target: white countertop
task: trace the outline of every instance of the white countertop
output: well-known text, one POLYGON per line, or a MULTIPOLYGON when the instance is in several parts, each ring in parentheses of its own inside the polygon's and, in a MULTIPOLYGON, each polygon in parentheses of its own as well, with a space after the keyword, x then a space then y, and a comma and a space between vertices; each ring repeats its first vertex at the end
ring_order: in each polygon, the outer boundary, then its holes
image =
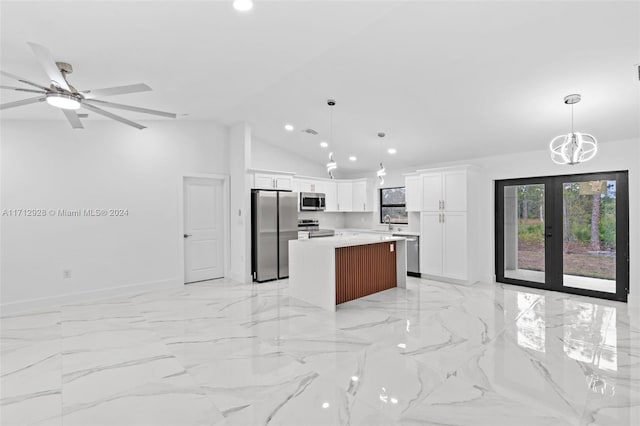
POLYGON ((308 245, 333 247, 333 248, 354 246, 372 244, 390 241, 401 241, 406 239, 400 236, 395 237, 390 235, 382 234, 377 235, 372 233, 373 234, 362 234, 351 236, 320 237, 301 240, 291 240, 289 244, 306 244, 308 245))
POLYGON ((335 229, 336 233, 346 232, 349 233, 377 234, 384 235, 390 235, 392 234, 404 236, 418 236, 421 234, 417 231, 405 231, 407 230, 399 231, 392 231, 376 229, 371 229, 349 228, 343 229, 335 229))

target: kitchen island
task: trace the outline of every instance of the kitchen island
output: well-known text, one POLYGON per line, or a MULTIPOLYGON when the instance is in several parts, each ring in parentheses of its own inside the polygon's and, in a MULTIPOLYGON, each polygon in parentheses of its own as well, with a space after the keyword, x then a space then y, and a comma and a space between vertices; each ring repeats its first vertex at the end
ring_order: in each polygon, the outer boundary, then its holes
POLYGON ((398 287, 406 288, 406 245, 405 238, 385 235, 364 235, 316 238, 303 240, 293 240, 289 242, 289 288, 291 296, 334 312, 338 304, 391 288, 398 287))

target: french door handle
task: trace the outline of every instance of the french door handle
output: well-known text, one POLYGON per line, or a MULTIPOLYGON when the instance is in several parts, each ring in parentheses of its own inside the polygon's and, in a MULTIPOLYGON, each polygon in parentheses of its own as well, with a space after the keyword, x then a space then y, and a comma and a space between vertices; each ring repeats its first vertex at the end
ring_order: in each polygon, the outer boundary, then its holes
POLYGON ((552 237, 552 233, 550 232, 548 232, 544 235, 547 237, 552 237))
POLYGON ((193 235, 191 234, 184 234, 183 237, 186 238, 190 237, 193 235))

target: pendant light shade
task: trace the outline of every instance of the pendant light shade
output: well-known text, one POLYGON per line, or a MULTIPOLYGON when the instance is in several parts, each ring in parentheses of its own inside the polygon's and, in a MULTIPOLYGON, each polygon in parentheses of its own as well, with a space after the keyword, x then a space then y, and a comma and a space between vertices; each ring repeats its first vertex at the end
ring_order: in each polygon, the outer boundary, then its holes
POLYGON ((333 179, 333 170, 337 169, 337 164, 333 156, 333 152, 329 153, 329 161, 326 165, 327 169, 327 173, 328 173, 331 179, 333 179))
POLYGON ((377 176, 379 183, 379 185, 383 185, 384 183, 384 176, 386 176, 386 170, 384 167, 382 162, 380 162, 380 168, 377 172, 377 176))
MULTIPOLYGON (((332 99, 328 99, 327 104, 330 108, 330 141, 333 147, 334 146, 333 133, 333 106, 335 106, 336 101, 332 99)), ((333 171, 337 169, 337 164, 335 160, 332 151, 329 154, 329 161, 326 165, 328 175, 332 179, 334 178, 333 171)))
POLYGON ((552 161, 557 164, 564 165, 574 165, 591 160, 597 153, 598 147, 596 138, 589 134, 577 132, 574 131, 573 105, 581 101, 581 97, 578 93, 564 97, 564 103, 570 105, 572 109, 572 129, 570 133, 558 136, 551 140, 549 147, 552 161))
MULTIPOLYGON (((384 176, 386 176, 386 170, 381 161, 379 164, 380 167, 376 174, 378 181, 379 186, 385 185, 384 184, 384 176)), ((382 146, 382 142, 383 138, 387 135, 383 132, 378 132, 377 135, 380 138, 381 142, 381 148, 382 146)))

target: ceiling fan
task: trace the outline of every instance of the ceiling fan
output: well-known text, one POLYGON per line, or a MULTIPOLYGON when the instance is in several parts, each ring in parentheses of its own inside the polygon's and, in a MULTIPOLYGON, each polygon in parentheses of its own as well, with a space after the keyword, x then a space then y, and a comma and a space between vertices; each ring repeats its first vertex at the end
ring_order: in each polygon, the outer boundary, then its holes
POLYGON ((10 73, 0 70, 0 74, 32 87, 28 88, 0 85, 0 88, 22 92, 40 94, 36 97, 0 104, 0 110, 12 108, 46 101, 50 105, 60 108, 73 128, 84 128, 79 118, 84 114, 77 114, 76 110, 82 108, 139 129, 145 129, 142 125, 105 110, 100 107, 114 108, 176 119, 176 114, 167 112, 109 102, 97 99, 101 97, 148 91, 153 90, 144 83, 91 90, 77 91, 67 80, 67 75, 73 72, 72 66, 67 63, 55 61, 50 51, 44 46, 34 43, 28 43, 48 76, 51 82, 49 87, 35 83, 10 73))

